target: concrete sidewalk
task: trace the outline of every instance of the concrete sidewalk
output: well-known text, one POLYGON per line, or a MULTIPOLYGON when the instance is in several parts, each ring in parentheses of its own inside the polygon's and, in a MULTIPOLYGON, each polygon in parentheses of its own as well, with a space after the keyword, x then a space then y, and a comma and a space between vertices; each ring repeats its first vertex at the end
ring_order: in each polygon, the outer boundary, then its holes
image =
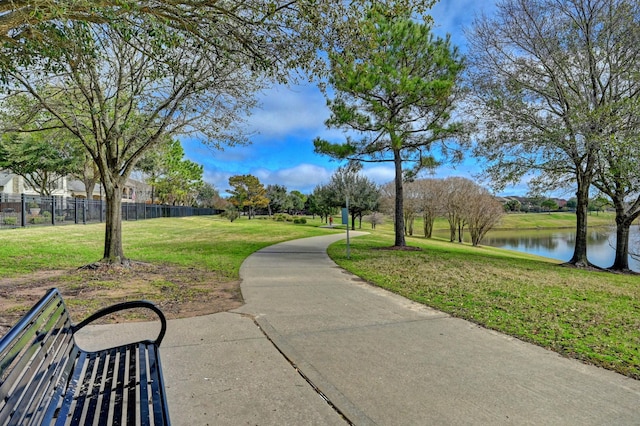
MULTIPOLYGON (((640 382, 581 363, 425 307, 365 283, 336 266, 326 255, 326 246, 345 235, 329 235, 280 244, 263 249, 248 258, 241 268, 242 290, 246 304, 233 312, 170 321, 161 354, 172 421, 174 425, 344 425, 349 422, 359 425, 491 424, 624 425, 640 424, 640 382)), ((92 326, 91 341, 101 343, 146 332, 153 336, 152 324, 92 326)))
POLYGON ((271 339, 293 364, 354 424, 403 425, 448 424, 546 424, 568 425, 640 424, 640 383, 615 373, 561 357, 554 353, 433 310, 367 284, 336 266, 326 255, 325 247, 343 235, 332 235, 288 242, 266 248, 248 258, 241 268, 242 289, 246 304, 236 311, 252 315, 271 339))

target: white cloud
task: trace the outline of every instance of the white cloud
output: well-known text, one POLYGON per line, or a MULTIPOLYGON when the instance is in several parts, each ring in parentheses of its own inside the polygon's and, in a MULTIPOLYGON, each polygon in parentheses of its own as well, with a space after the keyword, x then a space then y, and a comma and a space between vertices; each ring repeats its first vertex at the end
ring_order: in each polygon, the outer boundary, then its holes
POLYGON ((205 168, 204 173, 203 180, 213 185, 223 198, 227 195, 225 191, 230 188, 228 184, 228 180, 232 175, 232 173, 215 170, 209 170, 205 168))
POLYGON ((252 172, 264 185, 275 184, 284 185, 289 191, 293 190, 297 190, 303 193, 311 193, 316 186, 328 181, 333 171, 321 166, 304 163, 293 167, 276 170, 274 171, 263 168, 257 169, 252 172))
POLYGON ((450 34, 454 43, 460 47, 463 51, 466 50, 466 40, 463 33, 471 24, 475 17, 483 13, 487 15, 493 14, 496 8, 495 4, 495 0, 450 0, 438 2, 433 8, 430 13, 434 21, 434 32, 442 37, 446 34, 450 34))
POLYGON ((312 85, 291 87, 279 85, 264 92, 260 97, 260 106, 254 110, 248 120, 248 124, 251 129, 257 131, 260 135, 268 137, 283 137, 287 135, 317 133, 324 129, 324 121, 330 116, 324 97, 317 87, 312 85))
POLYGON ((380 185, 385 184, 394 180, 395 176, 395 170, 393 165, 378 165, 374 166, 364 167, 361 173, 368 178, 374 182, 380 185))

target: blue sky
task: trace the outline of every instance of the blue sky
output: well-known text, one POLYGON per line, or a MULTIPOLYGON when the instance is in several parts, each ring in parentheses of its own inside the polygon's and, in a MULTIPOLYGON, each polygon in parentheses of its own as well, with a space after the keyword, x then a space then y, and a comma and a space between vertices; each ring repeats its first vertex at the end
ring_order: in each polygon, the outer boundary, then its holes
MULTIPOLYGON (((248 121, 249 128, 256 132, 250 137, 251 145, 228 148, 221 151, 211 149, 194 142, 184 140, 183 144, 187 158, 204 166, 206 181, 213 184, 223 196, 228 188, 228 180, 230 176, 241 174, 251 174, 258 177, 263 184, 282 184, 289 190, 298 190, 306 194, 311 193, 318 184, 326 183, 340 163, 331 160, 327 157, 315 154, 313 150, 313 139, 318 136, 336 142, 344 141, 344 134, 339 130, 325 128, 324 122, 329 116, 325 98, 313 84, 302 84, 290 87, 277 86, 259 95, 260 107, 254 110, 248 121)), ((452 41, 463 51, 467 50, 462 28, 468 27, 478 13, 492 14, 495 9, 495 0, 441 0, 431 11, 434 21, 434 32, 440 36, 451 33, 452 41)), ((436 169, 434 177, 461 176, 470 178, 481 169, 469 158, 454 169, 444 165, 436 169)), ((394 176, 392 163, 379 163, 365 166, 363 173, 377 183, 382 184, 392 181, 394 176)), ((515 194, 525 194, 526 186, 509 187, 504 193, 515 194)))

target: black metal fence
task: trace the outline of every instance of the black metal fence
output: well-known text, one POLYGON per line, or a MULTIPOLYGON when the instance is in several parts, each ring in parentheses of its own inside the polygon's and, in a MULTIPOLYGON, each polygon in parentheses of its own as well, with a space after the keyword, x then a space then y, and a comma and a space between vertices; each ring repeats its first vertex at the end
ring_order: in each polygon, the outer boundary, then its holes
MULTIPOLYGON (((92 200, 55 196, 36 196, 21 194, 0 194, 0 229, 33 226, 94 223, 104 221, 106 216, 106 202, 102 200, 92 200)), ((180 217, 219 214, 219 210, 208 208, 199 208, 184 206, 178 206, 122 202, 122 220, 139 220, 164 217, 180 217)))

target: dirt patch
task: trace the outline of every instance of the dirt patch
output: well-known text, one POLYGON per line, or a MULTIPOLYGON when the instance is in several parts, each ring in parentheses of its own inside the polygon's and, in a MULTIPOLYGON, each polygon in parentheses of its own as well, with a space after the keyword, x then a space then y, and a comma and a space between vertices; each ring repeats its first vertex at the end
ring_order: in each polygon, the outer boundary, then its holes
MULTIPOLYGON (((77 323, 97 310, 118 302, 143 299, 149 300, 158 305, 168 319, 181 318, 203 315, 235 309, 243 304, 239 281, 230 281, 216 272, 175 266, 140 263, 133 263, 128 267, 102 267, 63 271, 40 271, 32 274, 0 280, 0 335, 4 335, 50 288, 57 287, 64 298, 72 319, 77 323)), ((104 322, 130 321, 155 319, 155 315, 147 310, 142 309, 127 311, 118 315, 109 316, 104 322)))

